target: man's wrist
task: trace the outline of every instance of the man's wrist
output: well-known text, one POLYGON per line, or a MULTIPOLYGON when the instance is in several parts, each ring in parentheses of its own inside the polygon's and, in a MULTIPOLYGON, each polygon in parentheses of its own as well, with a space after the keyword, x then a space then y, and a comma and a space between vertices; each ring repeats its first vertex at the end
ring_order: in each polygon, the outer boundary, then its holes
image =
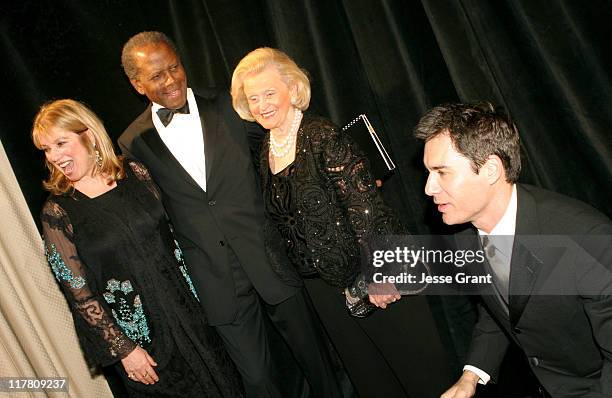
POLYGON ((479 384, 486 385, 490 380, 490 375, 482 370, 474 366, 470 365, 465 365, 463 368, 463 373, 462 378, 465 377, 466 379, 471 381, 474 380, 474 385, 479 384))

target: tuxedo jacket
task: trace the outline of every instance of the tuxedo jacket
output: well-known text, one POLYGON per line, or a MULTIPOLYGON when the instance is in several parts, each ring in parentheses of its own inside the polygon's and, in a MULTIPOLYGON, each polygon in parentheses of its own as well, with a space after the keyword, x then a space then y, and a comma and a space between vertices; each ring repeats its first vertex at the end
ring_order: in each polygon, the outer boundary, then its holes
POLYGON ((250 126, 242 121, 234 111, 228 94, 219 92, 209 92, 202 96, 195 95, 203 130, 206 174, 206 192, 199 186, 173 155, 163 142, 155 128, 152 120, 151 105, 131 124, 119 138, 119 145, 125 155, 139 160, 145 164, 162 193, 162 199, 200 299, 210 323, 216 325, 231 323, 236 317, 237 305, 234 280, 230 263, 237 260, 259 294, 268 304, 277 304, 292 296, 299 289, 281 281, 269 264, 264 248, 262 229, 264 223, 263 206, 250 153, 248 137, 250 126))
POLYGON ((546 390, 554 397, 612 397, 612 243, 612 224, 607 217, 581 202, 531 186, 517 184, 517 211, 515 237, 511 260, 509 286, 509 303, 506 307, 493 289, 483 296, 469 354, 466 362, 487 372, 495 379, 509 342, 513 341, 523 350, 534 373, 546 390), (576 251, 567 248, 566 234, 590 255, 576 255, 576 251), (557 235, 552 241, 549 235, 557 235))

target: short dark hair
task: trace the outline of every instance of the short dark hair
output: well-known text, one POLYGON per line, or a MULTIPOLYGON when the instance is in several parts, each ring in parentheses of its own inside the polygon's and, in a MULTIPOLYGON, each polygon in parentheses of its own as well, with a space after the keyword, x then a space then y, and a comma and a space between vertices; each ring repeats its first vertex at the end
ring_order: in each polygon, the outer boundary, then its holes
POLYGON ((520 138, 516 125, 506 113, 489 102, 481 102, 475 104, 449 103, 434 107, 421 118, 414 130, 414 136, 426 142, 441 134, 448 134, 456 150, 471 161, 473 170, 476 174, 490 155, 497 155, 501 160, 505 170, 507 183, 517 183, 521 168, 520 147, 520 138))
POLYGON ((122 49, 121 60, 124 71, 129 79, 135 79, 138 73, 138 69, 133 56, 133 50, 150 44, 163 43, 167 45, 178 55, 178 52, 175 44, 168 36, 161 32, 155 31, 144 31, 132 36, 125 44, 122 49))

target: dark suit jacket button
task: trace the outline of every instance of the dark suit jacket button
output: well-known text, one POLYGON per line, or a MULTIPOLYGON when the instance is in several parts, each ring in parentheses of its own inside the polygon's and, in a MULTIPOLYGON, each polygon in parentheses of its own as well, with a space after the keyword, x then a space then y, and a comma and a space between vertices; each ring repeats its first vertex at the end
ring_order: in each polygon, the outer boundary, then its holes
POLYGON ((522 333, 522 330, 520 328, 516 327, 513 330, 514 334, 518 334, 517 335, 522 333))
POLYGON ((225 246, 225 242, 222 240, 219 241, 220 246, 225 246))
POLYGON ((216 205, 216 201, 215 200, 211 200, 208 202, 209 206, 214 206, 216 205))
POLYGON ((539 366, 540 362, 538 358, 536 357, 529 357, 529 362, 532 366, 536 367, 539 366))

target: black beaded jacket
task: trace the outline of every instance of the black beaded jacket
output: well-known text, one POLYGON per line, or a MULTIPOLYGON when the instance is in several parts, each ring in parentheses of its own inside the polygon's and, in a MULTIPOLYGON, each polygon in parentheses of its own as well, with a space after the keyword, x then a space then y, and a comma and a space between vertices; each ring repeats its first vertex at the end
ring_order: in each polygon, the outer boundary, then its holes
MULTIPOLYGON (((360 258, 360 245, 370 234, 387 235, 400 233, 400 225, 394 213, 384 202, 375 185, 366 156, 357 146, 348 133, 342 133, 330 120, 305 114, 297 134, 295 159, 290 168, 292 183, 286 200, 291 201, 294 217, 278 217, 271 206, 270 200, 266 199, 266 224, 264 228, 266 249, 276 272, 288 283, 293 283, 301 276, 319 276, 328 283, 339 288, 351 286, 361 271, 360 258), (301 246, 291 239, 286 230, 296 224, 300 226, 301 246)), ((259 168, 264 198, 270 193, 273 178, 269 166, 269 134, 263 140, 259 155, 259 168)))

